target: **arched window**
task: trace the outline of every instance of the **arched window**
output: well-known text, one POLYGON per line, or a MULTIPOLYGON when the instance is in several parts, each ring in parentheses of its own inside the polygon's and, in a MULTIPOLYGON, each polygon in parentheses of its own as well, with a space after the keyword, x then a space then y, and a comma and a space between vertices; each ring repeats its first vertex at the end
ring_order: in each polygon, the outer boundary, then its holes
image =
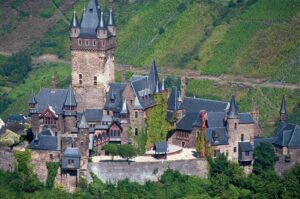
POLYGON ((138 130, 139 129, 135 128, 135 136, 139 135, 138 134, 138 130))

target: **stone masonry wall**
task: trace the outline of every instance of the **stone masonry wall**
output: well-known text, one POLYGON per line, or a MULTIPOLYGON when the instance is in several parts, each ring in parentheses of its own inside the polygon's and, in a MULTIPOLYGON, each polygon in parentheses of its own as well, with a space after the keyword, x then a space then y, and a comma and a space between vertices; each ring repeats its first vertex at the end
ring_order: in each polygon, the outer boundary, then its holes
POLYGON ((160 177, 168 168, 176 170, 184 174, 191 175, 195 175, 200 177, 207 178, 208 173, 207 164, 207 160, 196 159, 194 160, 186 160, 172 161, 150 162, 133 162, 129 164, 126 162, 118 162, 114 161, 94 163, 89 163, 88 168, 89 166, 89 171, 93 173, 100 179, 104 182, 114 182, 128 178, 130 181, 134 181, 142 184, 149 180, 152 181, 158 181, 160 177))
POLYGON ((9 147, 0 147, 0 169, 6 171, 13 171, 15 167, 15 159, 12 149, 11 151, 9 147))

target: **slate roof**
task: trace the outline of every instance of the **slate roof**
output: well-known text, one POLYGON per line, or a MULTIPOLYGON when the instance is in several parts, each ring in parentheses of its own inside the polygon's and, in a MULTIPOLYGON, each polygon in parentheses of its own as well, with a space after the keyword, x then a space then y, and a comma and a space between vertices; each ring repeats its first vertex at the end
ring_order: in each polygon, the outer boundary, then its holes
POLYGON ((67 147, 67 148, 64 152, 62 156, 63 157, 70 157, 79 158, 81 157, 80 152, 81 151, 77 148, 67 147))
POLYGON ((276 138, 277 137, 263 138, 258 137, 254 139, 254 146, 255 148, 260 146, 261 143, 266 143, 273 144, 276 138))
POLYGON ((67 106, 77 106, 77 105, 74 93, 72 88, 71 85, 70 85, 68 89, 64 105, 67 106))
POLYGON ((120 112, 122 109, 123 93, 125 89, 126 85, 127 84, 121 83, 112 83, 111 85, 110 83, 110 88, 108 93, 107 96, 106 102, 104 108, 106 110, 111 110, 114 112, 120 112))
POLYGON ((171 111, 167 110, 167 114, 166 118, 169 122, 173 122, 174 120, 174 113, 175 115, 174 111, 171 111))
POLYGON ((73 16, 72 20, 70 24, 70 28, 74 28, 79 27, 78 19, 76 13, 76 12, 74 9, 73 16))
POLYGON ((252 117, 250 113, 239 113, 238 116, 240 120, 239 121, 240 124, 248 124, 255 123, 255 121, 252 117))
POLYGON ((99 6, 98 1, 99 0, 90 0, 88 4, 84 14, 83 13, 80 26, 81 28, 79 37, 84 38, 96 38, 97 36, 96 34, 98 26, 99 26, 99 20, 101 15, 98 6, 99 6))
POLYGON ((131 85, 140 105, 141 105, 142 109, 146 109, 154 105, 154 103, 153 99, 148 95, 152 93, 148 90, 150 89, 148 82, 148 77, 146 76, 145 76, 138 78, 134 78, 134 81, 131 81, 131 85))
POLYGON ((207 128, 205 134, 205 139, 208 143, 209 141, 212 146, 221 145, 227 145, 228 143, 228 135, 225 127, 221 127, 219 128, 207 128))
POLYGON ((33 91, 31 97, 28 101, 28 104, 36 104, 37 103, 36 98, 34 93, 33 91))
POLYGON ((232 119, 237 118, 239 118, 238 109, 238 107, 235 100, 235 96, 233 95, 231 100, 229 109, 227 113, 227 117, 232 119))
POLYGON ((82 129, 86 129, 90 127, 89 126, 87 122, 84 113, 81 118, 80 123, 78 127, 78 128, 82 129))
POLYGON ((54 151, 58 150, 57 147, 57 137, 52 135, 53 134, 51 130, 47 129, 39 133, 31 142, 27 147, 33 150, 47 150, 54 151))
POLYGON ((84 112, 85 117, 87 122, 101 122, 102 120, 103 114, 103 110, 101 109, 86 109, 84 112))
POLYGON ((159 141, 155 142, 154 147, 156 153, 167 153, 167 147, 168 149, 167 143, 166 141, 162 142, 159 141))
POLYGON ((168 110, 177 110, 178 108, 178 104, 177 100, 178 98, 178 94, 177 87, 175 86, 173 86, 169 97, 168 100, 168 110))
POLYGON ((176 129, 180 130, 191 131, 192 131, 192 128, 195 121, 199 115, 199 113, 193 112, 187 112, 185 116, 177 122, 176 127, 176 129))
POLYGON ((253 148, 250 142, 239 142, 239 150, 240 152, 253 151, 253 148))
POLYGON ((182 108, 185 109, 186 112, 195 112, 199 113, 199 111, 204 110, 205 110, 208 112, 223 112, 226 108, 228 104, 227 102, 214 100, 205 99, 197 98, 185 97, 182 104, 182 108))
POLYGON ((285 124, 287 125, 281 124, 280 129, 277 130, 275 139, 274 144, 282 147, 295 148, 300 148, 300 127, 294 124, 285 124))
POLYGON ((55 89, 54 91, 49 88, 42 88, 39 93, 36 97, 37 103, 37 113, 41 113, 50 106, 53 108, 56 114, 63 114, 63 108, 66 98, 68 91, 69 90, 63 89, 55 89))
POLYGON ((115 26, 115 22, 113 13, 112 8, 110 8, 110 12, 109 17, 108 26, 115 26))
POLYGON ((152 94, 158 91, 159 93, 160 91, 159 79, 156 63, 154 59, 152 62, 152 63, 148 77, 148 80, 150 92, 152 94))
POLYGON ((14 115, 9 115, 9 118, 8 116, 7 122, 14 122, 25 123, 26 121, 26 119, 24 115, 18 114, 20 115, 16 115, 12 114, 14 115))
POLYGON ((286 112, 285 98, 285 96, 283 96, 282 99, 281 103, 280 112, 281 114, 285 114, 286 112))

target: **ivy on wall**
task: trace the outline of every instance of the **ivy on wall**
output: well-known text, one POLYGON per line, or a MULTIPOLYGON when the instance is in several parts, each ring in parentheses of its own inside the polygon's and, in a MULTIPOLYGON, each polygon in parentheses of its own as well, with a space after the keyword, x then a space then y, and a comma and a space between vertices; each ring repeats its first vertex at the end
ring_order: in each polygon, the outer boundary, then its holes
POLYGON ((58 168, 59 166, 59 162, 47 162, 46 164, 48 171, 48 175, 46 183, 46 187, 51 188, 53 188, 54 184, 55 176, 56 178, 58 168))

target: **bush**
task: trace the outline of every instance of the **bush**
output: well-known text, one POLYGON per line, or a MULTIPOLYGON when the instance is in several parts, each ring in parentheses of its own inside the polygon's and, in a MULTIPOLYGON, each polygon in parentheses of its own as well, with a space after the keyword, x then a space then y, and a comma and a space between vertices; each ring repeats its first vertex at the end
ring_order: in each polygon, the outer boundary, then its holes
POLYGON ((129 160, 130 159, 136 156, 137 155, 136 150, 132 145, 126 144, 124 145, 120 145, 118 148, 118 153, 122 158, 126 158, 128 162, 129 160))
POLYGON ((54 181, 57 174, 57 171, 59 167, 59 162, 47 162, 46 164, 48 171, 48 175, 46 183, 46 187, 51 188, 55 187, 54 186, 54 181))
POLYGON ((115 155, 118 155, 118 148, 116 144, 106 144, 102 147, 102 151, 103 149, 107 154, 108 152, 111 156, 113 161, 115 155))
POLYGON ((254 150, 254 159, 253 172, 256 174, 260 174, 264 173, 267 170, 273 170, 273 166, 274 164, 278 159, 277 155, 276 155, 272 145, 267 143, 261 143, 261 145, 254 150))

